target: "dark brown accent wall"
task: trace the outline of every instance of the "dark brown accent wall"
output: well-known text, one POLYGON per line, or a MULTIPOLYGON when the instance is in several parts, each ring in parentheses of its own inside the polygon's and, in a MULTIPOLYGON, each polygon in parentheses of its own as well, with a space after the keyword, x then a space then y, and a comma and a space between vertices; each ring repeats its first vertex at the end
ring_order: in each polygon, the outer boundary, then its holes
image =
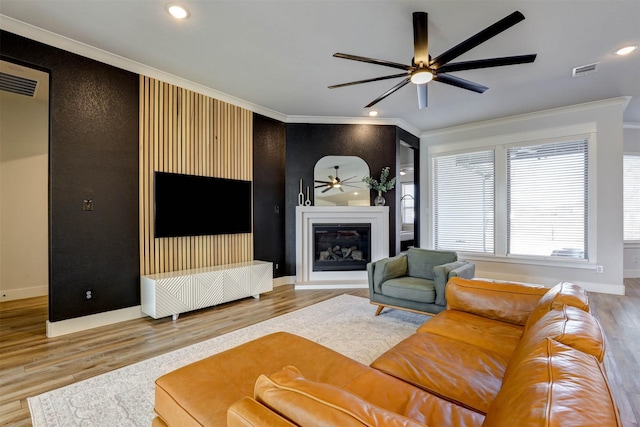
POLYGON ((258 260, 272 261, 274 268, 274 277, 284 276, 285 266, 285 162, 286 132, 284 123, 258 114, 253 114, 253 151, 254 155, 253 164, 253 204, 254 212, 253 223, 254 245, 254 258, 258 260))
MULTIPOLYGON (((286 266, 285 275, 295 275, 295 209, 299 187, 299 179, 303 179, 305 187, 313 183, 313 173, 316 162, 324 156, 331 155, 360 156, 369 166, 372 176, 378 177, 383 167, 390 166, 390 177, 397 176, 397 141, 396 126, 385 125, 301 124, 286 124, 286 179, 285 186, 286 220, 285 242, 286 248, 286 266)), ((395 188, 384 195, 390 210, 390 235, 389 242, 390 254, 395 254, 396 240, 395 218, 396 214, 395 188)), ((377 193, 371 192, 372 203, 377 193)))
POLYGON ((49 321, 56 321, 138 305, 140 301, 139 281, 138 222, 138 75, 3 31, 0 35, 0 54, 6 59, 34 65, 50 71, 50 151, 49 206, 50 260, 49 321), (93 199, 93 211, 83 211, 83 199, 93 199), (86 290, 92 290, 92 299, 85 300, 86 290))

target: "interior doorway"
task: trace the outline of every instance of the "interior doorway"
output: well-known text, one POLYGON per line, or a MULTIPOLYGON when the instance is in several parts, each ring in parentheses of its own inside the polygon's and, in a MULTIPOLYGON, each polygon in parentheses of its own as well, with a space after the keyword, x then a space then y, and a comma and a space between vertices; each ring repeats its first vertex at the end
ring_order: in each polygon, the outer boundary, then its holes
POLYGON ((49 182, 49 73, 18 63, 11 62, 4 57, 0 62, 0 302, 48 295, 49 283, 48 204, 49 182))
POLYGON ((400 167, 398 175, 398 181, 397 190, 400 198, 397 215, 400 225, 398 235, 401 251, 405 251, 410 247, 417 246, 416 229, 416 223, 417 215, 416 211, 417 203, 417 189, 416 180, 417 176, 415 164, 415 149, 403 141, 400 141, 400 167))

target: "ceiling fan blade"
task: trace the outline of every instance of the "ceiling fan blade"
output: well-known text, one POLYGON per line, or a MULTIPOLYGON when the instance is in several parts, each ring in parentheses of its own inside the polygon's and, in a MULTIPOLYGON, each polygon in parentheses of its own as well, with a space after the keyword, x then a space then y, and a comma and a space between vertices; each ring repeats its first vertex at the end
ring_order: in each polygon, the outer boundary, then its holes
POLYGON ((320 188, 325 187, 329 184, 324 184, 322 185, 318 185, 313 188, 320 188))
POLYGON ((418 103, 419 109, 423 109, 427 107, 428 102, 427 101, 427 95, 428 91, 426 83, 424 84, 419 84, 415 86, 417 87, 418 103))
POLYGON ((365 108, 367 108, 371 107, 390 95, 404 86, 410 82, 410 78, 408 77, 407 77, 399 83, 381 95, 373 101, 372 102, 365 106, 365 108))
POLYGON ((524 15, 520 12, 516 11, 474 35, 435 58, 431 62, 431 67, 437 69, 452 60, 479 45, 525 19, 524 15))
POLYGON ((330 181, 326 181, 317 180, 313 181, 317 183, 330 184, 330 181))
POLYGON ((350 180, 354 178, 356 178, 356 176, 351 176, 353 177, 350 177, 341 181, 342 185, 343 184, 350 180))
POLYGON ((438 68, 438 72, 444 73, 476 69, 503 66, 514 65, 534 62, 536 58, 537 54, 530 54, 526 55, 522 55, 496 58, 450 63, 442 66, 438 68))
POLYGON ((489 89, 488 87, 457 77, 447 74, 437 74, 433 80, 461 88, 473 91, 478 93, 482 93, 489 89))
POLYGON ((340 187, 338 187, 340 191, 340 192, 344 192, 344 190, 341 185, 340 187))
POLYGON ((413 15, 414 50, 414 62, 417 67, 422 63, 426 66, 429 66, 428 43, 428 14, 424 12, 414 12, 413 15))
POLYGON ((328 191, 332 188, 334 188, 330 186, 325 189, 326 190, 321 191, 321 193, 324 193, 328 191))
POLYGON ((401 74, 397 74, 386 76, 374 78, 351 82, 340 84, 330 86, 327 88, 331 89, 348 86, 371 82, 402 77, 406 77, 408 73, 399 73, 401 74))
POLYGON ((406 65, 394 62, 389 61, 370 58, 342 53, 336 53, 332 56, 339 58, 347 59, 352 60, 380 65, 395 68, 402 69, 408 71, 412 71, 413 67, 406 65))

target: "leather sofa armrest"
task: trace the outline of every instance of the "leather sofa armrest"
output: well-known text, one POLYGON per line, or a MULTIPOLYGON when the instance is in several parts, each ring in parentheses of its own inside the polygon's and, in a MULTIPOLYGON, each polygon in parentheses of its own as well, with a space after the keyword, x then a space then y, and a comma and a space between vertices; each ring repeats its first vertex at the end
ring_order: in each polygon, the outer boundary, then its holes
POLYGON ((381 286, 385 281, 395 278, 405 276, 407 275, 407 257, 405 254, 401 254, 394 257, 386 258, 370 263, 367 266, 369 276, 370 290, 376 293, 382 293, 381 286))
POLYGON ((542 296, 546 293, 548 289, 540 285, 463 279, 459 277, 452 277, 448 282, 445 289, 447 304, 447 309, 451 309, 471 313, 484 317, 524 326, 529 316, 542 296))
POLYGON ((227 411, 227 427, 271 426, 269 427, 295 427, 295 425, 258 402, 251 398, 246 397, 232 404, 227 411))

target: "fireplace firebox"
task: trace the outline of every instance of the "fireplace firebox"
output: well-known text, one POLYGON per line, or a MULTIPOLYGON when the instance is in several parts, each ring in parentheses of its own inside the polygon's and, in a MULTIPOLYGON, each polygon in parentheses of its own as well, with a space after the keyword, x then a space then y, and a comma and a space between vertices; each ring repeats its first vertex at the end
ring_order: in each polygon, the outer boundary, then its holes
POLYGON ((313 271, 351 271, 366 270, 366 265, 371 259, 371 224, 313 224, 313 246, 314 250, 313 265, 313 271))

